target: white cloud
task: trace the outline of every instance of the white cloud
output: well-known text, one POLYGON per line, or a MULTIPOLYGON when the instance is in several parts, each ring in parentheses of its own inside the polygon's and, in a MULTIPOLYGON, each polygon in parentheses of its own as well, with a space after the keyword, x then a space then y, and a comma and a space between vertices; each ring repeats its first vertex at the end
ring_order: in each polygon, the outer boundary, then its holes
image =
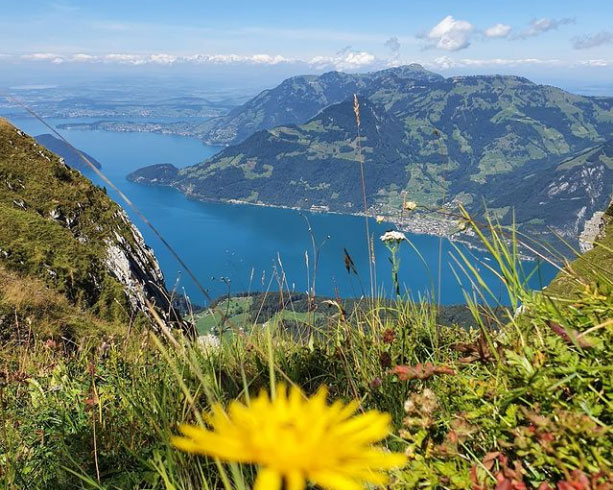
POLYGON ((362 51, 358 52, 342 50, 343 51, 334 56, 317 56, 307 61, 308 64, 321 69, 330 67, 339 70, 354 69, 372 65, 376 62, 376 57, 370 53, 362 51))
POLYGON ((204 63, 223 64, 245 62, 244 57, 237 55, 233 54, 223 55, 222 54, 216 55, 209 55, 198 54, 194 55, 186 56, 185 60, 189 62, 204 63))
POLYGON ((592 60, 588 60, 580 61, 579 64, 583 66, 596 67, 604 67, 613 66, 613 61, 609 61, 601 59, 594 59, 592 60))
POLYGON ((286 63, 293 62, 294 60, 278 55, 261 54, 249 55, 225 54, 208 55, 202 54, 196 54, 177 58, 177 61, 182 62, 193 62, 201 64, 209 63, 216 64, 235 64, 239 63, 250 64, 256 64, 273 65, 281 63, 286 63))
POLYGON ((378 58, 371 53, 364 51, 355 51, 350 48, 341 50, 333 55, 323 55, 310 58, 289 58, 281 55, 265 54, 242 55, 234 54, 202 54, 180 55, 166 53, 144 54, 119 53, 101 54, 76 53, 72 54, 34 53, 18 55, 0 54, 0 61, 5 62, 19 61, 48 63, 115 64, 138 66, 147 65, 169 66, 178 64, 221 65, 246 65, 271 66, 281 64, 291 64, 302 66, 306 69, 351 71, 356 70, 379 69, 417 62, 432 70, 445 70, 467 68, 482 68, 536 66, 550 66, 571 68, 586 67, 606 67, 613 66, 613 60, 599 59, 575 60, 544 59, 538 58, 457 58, 449 56, 442 56, 427 60, 411 60, 401 59, 393 54, 387 58, 378 58))
POLYGON ((517 35, 514 39, 526 39, 531 37, 535 37, 552 30, 556 30, 561 26, 569 24, 574 24, 575 20, 571 18, 554 19, 550 18, 542 18, 540 19, 533 19, 526 28, 517 35))
POLYGON ((363 51, 361 52, 354 52, 348 53, 342 61, 344 63, 353 66, 361 66, 371 64, 375 61, 375 56, 369 53, 363 51))
POLYGON ((51 53, 33 53, 29 54, 25 54, 20 57, 25 60, 38 61, 49 61, 53 63, 59 64, 64 62, 64 58, 59 55, 51 53))
POLYGON ((598 33, 590 35, 586 35, 581 37, 577 37, 573 38, 573 45, 574 49, 587 49, 599 46, 606 44, 613 43, 613 33, 611 32, 603 31, 598 33))
POLYGON ((508 37, 512 29, 511 25, 501 24, 503 23, 498 23, 484 30, 484 35, 489 38, 504 38, 508 37))
MULTIPOLYGON (((178 63, 200 63, 227 64, 238 63, 272 65, 299 61, 279 55, 259 54, 252 55, 220 54, 211 55, 203 54, 196 54, 183 56, 164 53, 147 54, 113 53, 97 55, 82 53, 63 55, 48 53, 21 54, 20 59, 28 61, 49 61, 57 63, 68 62, 95 63, 113 63, 133 65, 155 64, 162 65, 168 65, 178 63)), ((356 53, 347 53, 345 57, 350 63, 352 56, 356 53)), ((10 55, 0 55, 0 58, 9 58, 10 55)))
POLYGON ((449 14, 426 34, 421 36, 432 42, 428 47, 434 47, 448 51, 457 51, 466 48, 470 45, 470 36, 475 27, 469 21, 457 20, 449 14))
POLYGON ((255 63, 260 64, 268 64, 273 65, 289 61, 291 60, 279 55, 272 56, 267 54, 258 54, 251 56, 251 60, 255 63))
POLYGON ((73 55, 69 58, 70 61, 81 62, 93 61, 97 58, 96 57, 92 55, 82 53, 78 53, 73 55))
POLYGON ((445 69, 476 67, 514 67, 524 65, 541 65, 560 66, 564 64, 558 59, 521 58, 519 59, 496 58, 488 59, 473 59, 469 58, 453 59, 447 56, 443 56, 437 58, 432 61, 423 63, 424 66, 432 68, 445 69))
POLYGON ((178 57, 173 55, 167 54, 154 54, 150 56, 150 60, 152 63, 165 64, 170 64, 175 63, 178 59, 178 57))
POLYGON ((146 63, 146 58, 140 55, 126 54, 120 54, 113 53, 105 55, 100 59, 106 62, 114 62, 122 64, 142 65, 146 63))

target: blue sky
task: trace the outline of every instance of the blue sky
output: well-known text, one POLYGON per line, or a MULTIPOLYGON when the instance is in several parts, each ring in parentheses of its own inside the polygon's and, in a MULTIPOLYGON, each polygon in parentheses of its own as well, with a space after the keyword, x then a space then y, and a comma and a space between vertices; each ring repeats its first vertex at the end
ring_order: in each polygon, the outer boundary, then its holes
POLYGON ((609 0, 587 0, 580 2, 563 0, 465 1, 456 0, 434 1, 384 0, 364 2, 358 0, 260 1, 235 1, 54 0, 29 0, 5 3, 0 21, 0 65, 26 71, 36 69, 38 73, 83 70, 152 70, 200 70, 244 67, 245 73, 267 67, 278 73, 317 72, 330 69, 361 71, 414 62, 441 73, 518 73, 542 80, 558 78, 602 82, 613 79, 613 2, 609 0))

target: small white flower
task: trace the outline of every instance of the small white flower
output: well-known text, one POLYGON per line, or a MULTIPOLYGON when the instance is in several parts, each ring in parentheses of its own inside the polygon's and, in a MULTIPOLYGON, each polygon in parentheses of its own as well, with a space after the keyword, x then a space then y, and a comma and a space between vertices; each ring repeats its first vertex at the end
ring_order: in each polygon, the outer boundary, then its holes
POLYGON ((414 401, 410 398, 406 400, 404 406, 404 410, 406 413, 410 413, 414 411, 415 407, 415 405, 414 401))
POLYGON ((382 235, 381 234, 380 240, 384 242, 400 242, 406 239, 406 237, 403 232, 395 231, 387 231, 387 232, 382 235))
POLYGON ((218 337, 212 334, 208 334, 206 335, 202 335, 197 338, 198 345, 199 345, 203 352, 207 353, 211 353, 215 352, 219 350, 221 345, 218 337))

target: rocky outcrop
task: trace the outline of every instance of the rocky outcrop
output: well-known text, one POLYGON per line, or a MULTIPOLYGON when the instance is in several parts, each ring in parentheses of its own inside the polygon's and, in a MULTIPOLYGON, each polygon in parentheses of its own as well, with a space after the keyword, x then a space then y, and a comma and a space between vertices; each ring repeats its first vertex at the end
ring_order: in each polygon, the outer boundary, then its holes
POLYGON ((124 210, 118 210, 115 215, 116 219, 122 222, 131 233, 131 240, 126 239, 126 237, 117 231, 113 232, 113 237, 107 240, 107 254, 105 260, 105 264, 109 272, 123 285, 130 304, 134 310, 149 314, 147 302, 156 305, 164 318, 172 322, 178 319, 172 305, 172 298, 165 286, 164 277, 152 249, 147 246, 141 233, 131 222, 124 210))
POLYGON ((133 225, 125 212, 107 196, 105 190, 95 186, 78 172, 67 166, 63 160, 0 118, 0 251, 0 265, 24 277, 42 281, 50 288, 61 294, 75 307, 118 325, 128 325, 138 318, 145 318, 154 329, 159 327, 158 317, 168 328, 181 328, 191 332, 191 327, 184 322, 172 306, 172 296, 166 288, 163 275, 152 249, 148 247, 138 229, 133 225))

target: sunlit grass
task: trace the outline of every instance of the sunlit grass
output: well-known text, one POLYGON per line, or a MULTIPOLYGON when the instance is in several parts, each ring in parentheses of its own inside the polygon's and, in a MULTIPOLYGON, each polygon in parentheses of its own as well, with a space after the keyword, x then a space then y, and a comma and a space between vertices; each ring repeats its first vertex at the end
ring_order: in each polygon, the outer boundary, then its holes
POLYGON ((492 226, 482 238, 494 259, 492 267, 507 287, 508 302, 523 313, 499 305, 500 298, 488 291, 471 259, 456 249, 455 269, 466 290, 466 299, 475 317, 473 330, 438 323, 436 306, 427 301, 414 301, 401 295, 393 301, 379 297, 351 303, 353 309, 346 310, 342 299, 317 302, 319 320, 308 314, 297 316, 290 309, 241 330, 229 330, 219 347, 204 347, 179 334, 160 338, 143 330, 130 338, 84 341, 77 348, 40 337, 27 344, 4 344, 0 357, 2 416, 0 453, 1 481, 5 488, 144 488, 185 489, 208 488, 247 489, 255 483, 259 458, 234 458, 234 463, 201 456, 189 456, 173 448, 171 441, 182 422, 206 428, 207 417, 201 416, 219 403, 221 407, 240 399, 249 406, 261 390, 268 391, 279 383, 300 387, 308 397, 327 385, 329 399, 355 403, 359 413, 373 410, 390 414, 393 430, 385 445, 408 456, 407 466, 389 473, 392 488, 469 488, 478 484, 490 489, 500 480, 536 489, 542 482, 572 481, 582 475, 604 481, 611 476, 613 385, 611 375, 613 300, 594 285, 570 301, 527 289, 515 248, 492 226), (291 329, 283 322, 293 318, 291 329))

